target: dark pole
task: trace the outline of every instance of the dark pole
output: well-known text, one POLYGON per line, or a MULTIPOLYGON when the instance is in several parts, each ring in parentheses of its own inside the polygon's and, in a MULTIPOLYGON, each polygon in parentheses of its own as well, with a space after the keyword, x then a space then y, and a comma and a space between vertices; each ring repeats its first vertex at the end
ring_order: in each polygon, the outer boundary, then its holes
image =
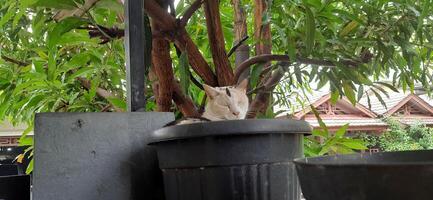
POLYGON ((151 39, 149 21, 144 11, 144 0, 125 0, 125 46, 127 82, 127 90, 128 112, 145 111, 145 86, 146 76, 150 65, 151 39))

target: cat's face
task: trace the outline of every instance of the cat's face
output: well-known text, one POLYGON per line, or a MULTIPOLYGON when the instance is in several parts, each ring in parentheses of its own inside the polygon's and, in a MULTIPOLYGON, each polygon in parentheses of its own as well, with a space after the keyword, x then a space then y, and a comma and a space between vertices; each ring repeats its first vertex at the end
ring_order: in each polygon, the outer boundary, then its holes
POLYGON ((205 111, 206 117, 213 118, 210 120, 223 120, 244 119, 248 110, 249 102, 248 98, 246 94, 247 87, 248 81, 244 79, 240 84, 236 86, 220 87, 212 87, 204 84, 204 88, 206 93, 209 99, 205 111))

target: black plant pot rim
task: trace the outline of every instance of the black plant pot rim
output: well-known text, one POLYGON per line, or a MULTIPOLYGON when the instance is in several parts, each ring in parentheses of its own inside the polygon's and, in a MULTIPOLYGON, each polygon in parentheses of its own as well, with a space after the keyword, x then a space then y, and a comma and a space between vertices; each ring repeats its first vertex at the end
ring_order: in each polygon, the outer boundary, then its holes
POLYGON ((286 134, 311 134, 312 128, 307 122, 299 120, 283 119, 250 119, 246 120, 231 120, 219 121, 203 122, 165 127, 152 132, 150 145, 151 144, 167 141, 214 136, 237 135, 246 135, 269 134, 281 133, 286 134))
POLYGON ((415 151, 405 151, 391 152, 369 153, 351 154, 345 155, 323 156, 308 158, 300 158, 294 159, 294 163, 299 166, 305 166, 328 167, 336 168, 341 167, 383 167, 387 166, 392 167, 417 166, 426 166, 433 167, 433 150, 417 150, 415 151))

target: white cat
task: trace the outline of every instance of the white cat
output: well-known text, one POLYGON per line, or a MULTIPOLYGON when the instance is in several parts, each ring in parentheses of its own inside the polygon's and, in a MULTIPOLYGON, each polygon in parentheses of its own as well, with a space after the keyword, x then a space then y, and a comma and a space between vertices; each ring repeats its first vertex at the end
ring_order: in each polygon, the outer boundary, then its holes
POLYGON ((205 108, 204 112, 200 118, 188 118, 169 123, 165 126, 187 124, 206 121, 232 120, 241 119, 245 119, 248 110, 249 104, 249 100, 247 94, 247 90, 248 80, 246 79, 236 86, 218 87, 212 87, 208 85, 204 84, 203 86, 208 98, 208 101, 205 108))
POLYGON ((248 110, 249 102, 246 93, 248 82, 247 80, 243 80, 240 84, 236 86, 220 87, 212 87, 207 85, 203 85, 206 93, 209 99, 206 105, 205 110, 202 116, 203 117, 212 121, 224 120, 245 119, 248 110))

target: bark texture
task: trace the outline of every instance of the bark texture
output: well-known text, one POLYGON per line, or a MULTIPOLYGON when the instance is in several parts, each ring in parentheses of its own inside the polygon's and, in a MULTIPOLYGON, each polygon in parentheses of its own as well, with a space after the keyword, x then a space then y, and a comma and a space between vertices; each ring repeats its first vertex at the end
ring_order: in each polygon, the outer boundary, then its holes
POLYGON ((219 10, 219 0, 205 0, 204 7, 204 11, 206 18, 207 29, 209 41, 210 48, 212 55, 215 67, 215 69, 219 86, 224 86, 231 85, 234 79, 233 72, 229 62, 225 48, 225 42, 221 22, 219 10))

